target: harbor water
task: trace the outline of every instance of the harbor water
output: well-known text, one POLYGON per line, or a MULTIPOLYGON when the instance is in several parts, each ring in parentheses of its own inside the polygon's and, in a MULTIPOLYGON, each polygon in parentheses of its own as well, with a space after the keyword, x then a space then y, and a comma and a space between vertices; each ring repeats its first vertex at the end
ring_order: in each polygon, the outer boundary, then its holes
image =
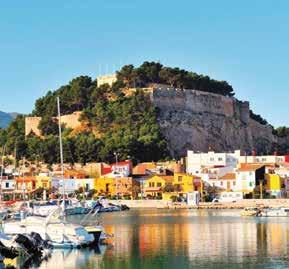
MULTIPOLYGON (((94 268, 111 269, 117 269, 190 268, 289 268, 289 218, 268 218, 240 217, 240 210, 182 210, 146 209, 144 210, 133 210, 124 212, 104 213, 101 217, 101 221, 107 232, 115 235, 111 245, 101 246, 95 249, 73 250, 55 250, 48 259, 31 268, 60 269, 90 269, 94 268)), ((69 220, 78 224, 81 220, 81 216, 72 216, 69 220)), ((89 221, 92 225, 96 220, 91 218, 89 221)))

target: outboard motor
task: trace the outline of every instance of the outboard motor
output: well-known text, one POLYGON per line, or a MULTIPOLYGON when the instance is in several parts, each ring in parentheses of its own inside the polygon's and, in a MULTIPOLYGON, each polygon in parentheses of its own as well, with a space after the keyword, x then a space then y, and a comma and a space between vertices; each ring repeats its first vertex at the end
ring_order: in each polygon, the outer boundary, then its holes
POLYGON ((16 242, 21 246, 29 253, 33 254, 33 255, 37 254, 41 254, 42 256, 42 249, 39 245, 38 247, 37 244, 33 239, 31 239, 27 236, 20 234, 18 234, 15 238, 15 242, 16 242))
POLYGON ((0 240, 0 255, 4 257, 5 258, 12 259, 16 258, 19 254, 19 253, 15 248, 11 247, 11 248, 6 247, 0 240))
POLYGON ((37 244, 39 246, 43 248, 51 248, 51 245, 45 240, 43 240, 41 236, 39 236, 41 235, 35 232, 32 232, 30 235, 30 236, 37 244))

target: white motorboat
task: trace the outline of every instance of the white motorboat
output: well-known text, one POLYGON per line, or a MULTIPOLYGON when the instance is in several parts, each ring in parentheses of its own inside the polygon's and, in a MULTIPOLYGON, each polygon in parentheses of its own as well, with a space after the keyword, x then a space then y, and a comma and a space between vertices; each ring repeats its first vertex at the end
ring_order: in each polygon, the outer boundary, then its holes
POLYGON ((29 234, 36 231, 40 235, 43 240, 48 240, 53 247, 62 248, 72 248, 86 246, 91 244, 95 242, 95 238, 93 234, 88 232, 83 226, 75 224, 65 222, 59 219, 59 214, 61 210, 60 208, 53 212, 46 218, 39 217, 33 216, 29 216, 19 221, 8 221, 3 224, 3 229, 4 233, 9 235, 14 234, 29 234))
POLYGON ((260 216, 265 217, 289 217, 289 208, 281 207, 277 207, 279 208, 271 208, 265 209, 262 211, 260 216))
POLYGON ((62 200, 53 200, 45 203, 35 204, 33 207, 33 215, 37 216, 46 217, 60 206, 61 206, 64 207, 65 216, 72 215, 84 214, 88 213, 89 209, 86 208, 81 206, 80 205, 78 201, 78 200, 75 200, 69 199, 64 201, 62 200), (65 203, 65 207, 63 205, 63 203, 65 203))

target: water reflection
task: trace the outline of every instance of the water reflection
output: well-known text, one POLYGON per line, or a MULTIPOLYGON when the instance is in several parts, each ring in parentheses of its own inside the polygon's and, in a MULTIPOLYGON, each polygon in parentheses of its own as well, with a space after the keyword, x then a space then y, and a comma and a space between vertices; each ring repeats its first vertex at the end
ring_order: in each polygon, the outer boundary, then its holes
MULTIPOLYGON (((146 269, 157 268, 279 268, 289 266, 288 252, 289 236, 289 218, 241 218, 238 211, 224 211, 162 210, 140 211, 120 212, 104 214, 102 220, 107 232, 115 235, 113 246, 97 250, 76 250, 54 251, 48 260, 42 262, 39 268, 51 269, 49 268, 85 268, 90 269, 94 268, 123 269, 142 268, 146 269)), ((74 217, 74 223, 80 220, 74 217)), ((90 220, 92 224, 96 220, 90 220)))

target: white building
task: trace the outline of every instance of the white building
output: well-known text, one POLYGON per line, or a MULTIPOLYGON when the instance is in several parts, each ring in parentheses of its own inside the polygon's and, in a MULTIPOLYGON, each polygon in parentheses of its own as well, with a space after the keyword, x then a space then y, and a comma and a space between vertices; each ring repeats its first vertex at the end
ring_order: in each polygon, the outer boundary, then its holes
POLYGON ((14 191, 16 187, 16 183, 14 179, 2 179, 1 185, 2 189, 3 192, 7 192, 14 191))
POLYGON ((199 174, 202 172, 202 168, 207 167, 228 167, 235 168, 237 167, 239 158, 241 154, 242 153, 238 150, 233 153, 216 153, 212 151, 210 151, 207 153, 196 153, 193 151, 188 151, 187 154, 187 173, 192 174, 199 174))
POLYGON ((240 189, 237 183, 236 174, 237 173, 232 172, 230 173, 228 173, 221 177, 217 178, 213 178, 209 180, 210 187, 211 186, 213 186, 218 188, 224 190, 231 192, 231 191, 235 192, 240 191, 240 189))
POLYGON ((118 162, 111 165, 112 175, 114 175, 114 177, 129 177, 132 173, 132 162, 129 160, 126 161, 118 162))
MULTIPOLYGON (((65 178, 64 181, 64 190, 66 194, 74 193, 75 191, 81 189, 79 188, 83 188, 84 192, 87 192, 93 189, 94 189, 94 179, 90 178, 77 179, 65 178)), ((58 178, 53 178, 52 181, 53 186, 57 188, 58 188, 59 192, 62 193, 63 193, 63 183, 62 179, 58 178)))

